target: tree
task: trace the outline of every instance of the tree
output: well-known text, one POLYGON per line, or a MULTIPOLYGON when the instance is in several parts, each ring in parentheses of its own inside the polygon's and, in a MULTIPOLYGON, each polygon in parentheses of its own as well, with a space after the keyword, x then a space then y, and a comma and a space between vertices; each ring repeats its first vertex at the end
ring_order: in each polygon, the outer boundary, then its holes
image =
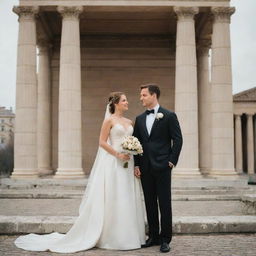
POLYGON ((14 166, 14 146, 13 133, 11 133, 9 142, 7 145, 0 148, 0 176, 9 177, 11 174, 13 170, 14 166))

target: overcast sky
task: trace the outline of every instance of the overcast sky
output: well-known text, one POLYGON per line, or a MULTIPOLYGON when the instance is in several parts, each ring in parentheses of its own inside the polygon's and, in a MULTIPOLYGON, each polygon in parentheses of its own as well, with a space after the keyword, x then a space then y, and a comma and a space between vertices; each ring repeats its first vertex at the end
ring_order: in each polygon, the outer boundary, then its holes
MULTIPOLYGON (((256 9, 256 0, 231 0, 231 5, 236 7, 236 13, 232 16, 231 29, 232 51, 233 75, 233 94, 256 86, 256 25, 255 13, 256 9)), ((12 12, 13 5, 18 5, 18 0, 0 0, 0 106, 15 107, 15 92, 16 70, 17 39, 18 33, 18 26, 17 15, 12 12)))

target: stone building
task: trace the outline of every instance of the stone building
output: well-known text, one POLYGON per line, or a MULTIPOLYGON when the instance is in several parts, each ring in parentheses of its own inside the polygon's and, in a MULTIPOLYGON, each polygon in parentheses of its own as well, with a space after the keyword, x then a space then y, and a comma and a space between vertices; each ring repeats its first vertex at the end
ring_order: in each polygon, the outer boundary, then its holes
POLYGON ((235 155, 236 171, 239 173, 247 173, 250 175, 256 175, 256 87, 253 88, 234 95, 234 108, 235 130, 235 155))
POLYGON ((14 130, 14 124, 15 114, 13 113, 11 107, 10 109, 6 109, 5 107, 0 106, 0 147, 4 147, 10 143, 12 143, 14 130))
POLYGON ((98 137, 109 92, 114 91, 125 91, 130 104, 128 117, 133 118, 143 110, 139 101, 139 84, 153 82, 160 85, 162 93, 160 101, 161 105, 176 112, 179 118, 184 138, 184 144, 179 163, 173 174, 184 176, 206 174, 215 176, 222 175, 232 176, 236 174, 234 166, 234 135, 230 35, 230 18, 235 10, 230 4, 230 0, 171 0, 167 1, 153 0, 128 1, 60 0, 20 0, 19 5, 12 10, 19 16, 19 33, 18 42, 16 106, 15 153, 15 166, 12 178, 35 177, 40 173, 51 173, 57 170, 55 178, 78 178, 89 172, 98 146, 98 137), (37 48, 39 65, 37 75, 37 48))

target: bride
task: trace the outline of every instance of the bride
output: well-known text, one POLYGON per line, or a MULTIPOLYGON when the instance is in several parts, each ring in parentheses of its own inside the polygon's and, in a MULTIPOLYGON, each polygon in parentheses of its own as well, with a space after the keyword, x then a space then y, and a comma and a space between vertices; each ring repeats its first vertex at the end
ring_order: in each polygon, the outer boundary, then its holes
POLYGON ((65 234, 61 234, 56 232, 44 235, 30 234, 18 237, 15 241, 16 246, 25 250, 36 251, 44 251, 48 250, 53 252, 70 253, 89 249, 95 247, 107 249, 126 250, 141 248, 141 245, 145 243, 145 234, 144 215, 141 194, 141 189, 139 180, 134 176, 133 171, 134 167, 133 158, 126 154, 121 153, 121 143, 125 135, 132 135, 133 131, 132 121, 123 116, 124 112, 128 110, 128 102, 124 93, 120 92, 115 92, 110 94, 109 101, 100 134, 98 152, 91 173, 88 184, 79 208, 79 215, 70 230, 65 234), (128 168, 123 168, 124 161, 128 161, 128 168))

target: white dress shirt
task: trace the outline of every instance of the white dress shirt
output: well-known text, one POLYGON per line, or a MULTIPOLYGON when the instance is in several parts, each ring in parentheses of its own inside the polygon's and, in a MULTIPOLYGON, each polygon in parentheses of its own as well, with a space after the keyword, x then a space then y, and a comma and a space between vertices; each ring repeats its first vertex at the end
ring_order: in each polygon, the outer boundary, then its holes
MULTIPOLYGON (((146 120, 146 125, 149 136, 150 135, 153 124, 155 120, 156 116, 157 113, 159 108, 159 104, 157 104, 153 109, 154 109, 154 113, 151 113, 147 115, 146 120)), ((151 110, 151 109, 147 109, 150 110, 151 110)))

